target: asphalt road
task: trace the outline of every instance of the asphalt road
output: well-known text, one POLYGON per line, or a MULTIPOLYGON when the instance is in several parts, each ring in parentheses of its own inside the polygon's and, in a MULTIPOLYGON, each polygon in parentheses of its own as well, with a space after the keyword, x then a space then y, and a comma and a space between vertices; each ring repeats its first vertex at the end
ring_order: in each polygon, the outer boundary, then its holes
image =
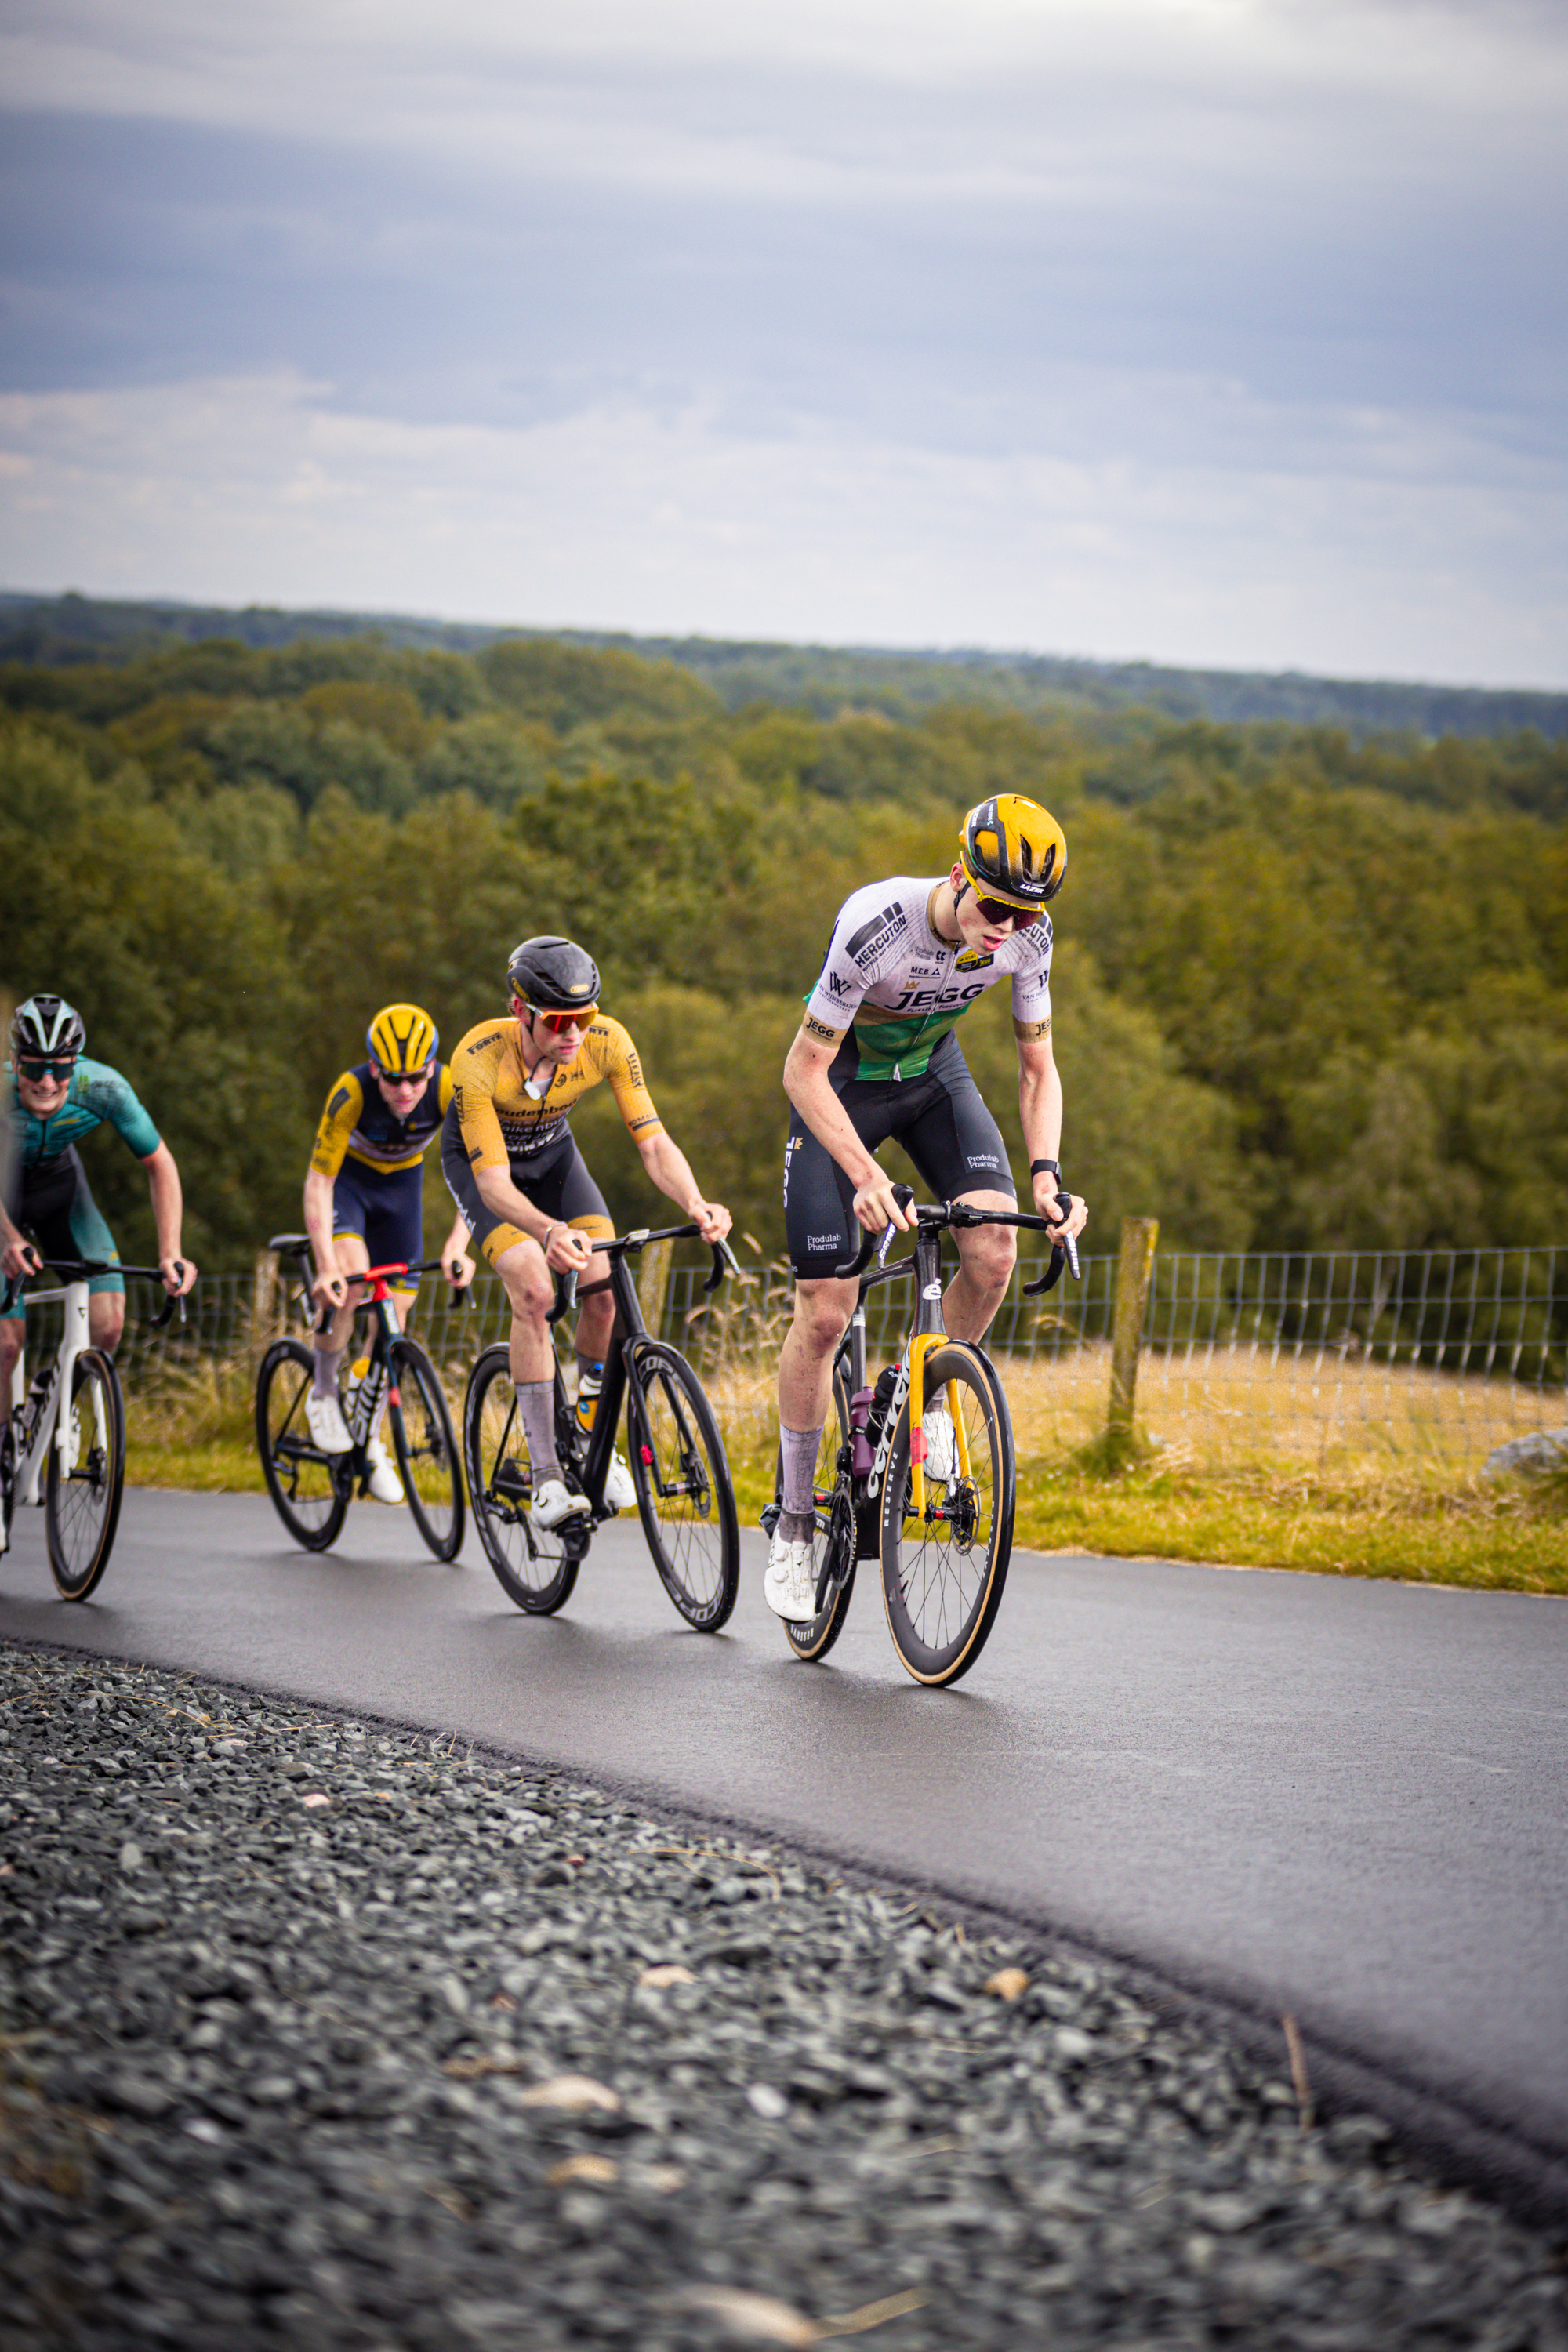
POLYGON ((463 1564, 444 1569, 423 1555, 403 1513, 358 1504, 333 1554, 314 1558, 289 1544, 266 1499, 133 1492, 127 1496, 115 1553, 95 1599, 74 1608, 54 1597, 38 1512, 18 1512, 13 1553, 0 1563, 0 1633, 170 1666, 446 1731, 605 1778, 1057 1927, 1262 2017, 1294 2012, 1310 2039, 1561 2165, 1568 2156, 1568 1602, 1197 1566, 1018 1555, 988 1651, 962 1686, 932 1694, 908 1682, 889 1643, 877 1584, 863 1570, 848 1629, 826 1666, 795 1663, 761 1599, 762 1538, 747 1537, 742 1597, 724 1636, 689 1633, 662 1593, 637 1526, 603 1529, 563 1615, 531 1621, 505 1601, 469 1532, 463 1564))

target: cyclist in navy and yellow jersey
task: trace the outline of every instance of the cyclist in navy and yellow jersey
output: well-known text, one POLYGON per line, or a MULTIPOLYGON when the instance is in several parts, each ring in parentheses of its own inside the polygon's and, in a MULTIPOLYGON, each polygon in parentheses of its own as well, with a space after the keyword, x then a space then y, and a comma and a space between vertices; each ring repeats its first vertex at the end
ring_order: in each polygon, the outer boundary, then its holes
MULTIPOLYGON (((102 1259, 116 1267, 120 1253, 93 1198, 75 1145, 102 1124, 111 1125, 146 1170, 153 1211, 161 1270, 171 1296, 191 1290, 197 1269, 181 1255, 182 1191, 174 1156, 128 1083, 113 1068, 85 1057, 85 1026, 74 1008, 57 995, 39 992, 20 1004, 10 1025, 10 1059, 5 1066, 3 1112, 10 1131, 4 1195, 0 1202, 0 1292, 14 1276, 34 1269, 39 1254, 24 1235, 33 1235, 46 1259, 102 1259)), ((125 1313, 123 1276, 113 1270, 89 1278, 89 1321, 90 1344, 112 1354, 121 1336, 125 1313)), ((19 1294, 0 1327, 0 1426, 10 1415, 10 1373, 23 1342, 25 1306, 19 1294)))
MULTIPOLYGON (((779 1386, 782 1505, 763 1588, 770 1607, 790 1622, 816 1614, 812 1551, 814 1474, 829 1401, 830 1366, 856 1303, 857 1286, 834 1271, 857 1255, 861 1232, 915 1223, 893 1199, 893 1176, 873 1156, 883 1141, 897 1139, 936 1199, 1007 1212, 1017 1205, 1006 1146, 968 1069, 954 1029, 964 1013, 991 987, 1008 982, 1018 1057, 1020 1120, 1031 1166, 1033 1206, 1058 1233, 1078 1234, 1088 1214, 1080 1198, 1059 1210, 1062 1093, 1052 1048, 1051 921, 1046 909, 1064 877, 1068 845, 1055 818, 1037 802, 1006 793, 970 809, 959 831, 959 855, 946 877, 897 877, 860 887, 842 906, 783 1076, 794 1111, 785 1151, 784 1192, 787 1244, 796 1283, 794 1318, 781 1354, 779 1386)), ((956 1232, 960 1267, 942 1301, 946 1329, 956 1339, 980 1340, 1002 1300, 1016 1256, 1013 1229, 986 1225, 956 1232)), ((936 1461, 955 1441, 944 1405, 925 1409, 928 1457, 936 1461)))
MULTIPOLYGON (((316 1257, 315 1297, 335 1310, 329 1331, 317 1339, 312 1391, 306 1402, 311 1437, 327 1453, 347 1453, 353 1444, 339 1398, 339 1378, 359 1288, 345 1278, 373 1264, 417 1261, 423 1255, 423 1156, 440 1131, 452 1090, 450 1072, 436 1059, 439 1039, 434 1023, 419 1007, 399 1003, 380 1010, 365 1033, 368 1060, 343 1073, 331 1089, 319 1126, 304 1189, 304 1221, 316 1257)), ((365 1450, 372 1465, 370 1492, 382 1501, 399 1503, 404 1488, 377 1429, 365 1450)), ((440 1254, 447 1277, 460 1289, 471 1282, 475 1269, 461 1219, 457 1220, 440 1254)), ((418 1286, 416 1276, 391 1285, 400 1324, 418 1286)))

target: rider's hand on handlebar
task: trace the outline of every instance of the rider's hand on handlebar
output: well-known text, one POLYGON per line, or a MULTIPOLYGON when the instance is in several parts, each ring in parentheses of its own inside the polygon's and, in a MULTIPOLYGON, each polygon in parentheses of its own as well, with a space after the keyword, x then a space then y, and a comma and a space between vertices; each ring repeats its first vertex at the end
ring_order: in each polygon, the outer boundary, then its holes
POLYGON ((1060 1241, 1069 1236, 1076 1238, 1083 1231, 1088 1216, 1088 1201, 1072 1195, 1070 1213, 1064 1217, 1058 1203, 1058 1180, 1047 1171, 1034 1178, 1033 1188, 1036 1212, 1049 1221, 1053 1240, 1060 1241))
POLYGON ((42 1262, 37 1248, 18 1235, 0 1251, 0 1273, 11 1279, 40 1272, 42 1262))
POLYGON ((890 1223, 901 1230, 913 1229, 918 1223, 912 1200, 906 1208, 894 1196, 895 1179, 879 1170, 874 1177, 856 1192, 852 1204, 855 1216, 867 1232, 879 1234, 890 1223))
POLYGON ((318 1272, 310 1286, 311 1296, 320 1306, 336 1310, 343 1306, 348 1297, 348 1284, 344 1276, 334 1269, 331 1273, 318 1272))
POLYGON ((469 1255, 455 1253, 443 1263, 443 1273, 454 1289, 459 1291, 468 1288, 474 1279, 476 1268, 474 1259, 469 1255))
POLYGON ((688 1214, 699 1226, 702 1240, 710 1244, 723 1240, 731 1230, 732 1219, 730 1211, 721 1204, 708 1202, 699 1198, 688 1203, 688 1214))
POLYGON ((160 1270, 165 1290, 172 1298, 186 1295, 195 1287, 197 1277, 197 1270, 194 1263, 186 1259, 170 1256, 160 1259, 160 1270))
POLYGON ((563 1274, 574 1272, 581 1275, 588 1270, 592 1262, 592 1250, 588 1237, 581 1232, 564 1224, 557 1224, 551 1234, 544 1252, 546 1263, 552 1272, 563 1274))

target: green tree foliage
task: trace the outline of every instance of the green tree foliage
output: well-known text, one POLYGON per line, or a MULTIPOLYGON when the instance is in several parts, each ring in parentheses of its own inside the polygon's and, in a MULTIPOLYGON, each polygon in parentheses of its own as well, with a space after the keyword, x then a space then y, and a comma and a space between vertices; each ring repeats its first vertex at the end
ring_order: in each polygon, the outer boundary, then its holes
MULTIPOLYGON (((1423 1246, 1561 1239, 1568 1165, 1568 751, 1540 738, 1356 743, 1333 728, 1021 712, 995 697, 892 716, 841 702, 735 708, 674 662, 518 637, 465 653, 331 636, 251 646, 220 639, 63 669, 11 664, 0 684, 0 986, 61 988, 87 1014, 93 1051, 124 1068, 182 1160, 197 1254, 235 1265, 278 1223, 292 1223, 315 1117, 379 1003, 407 996, 428 1005, 447 1045, 502 1008, 507 951, 532 931, 581 937, 643 1052, 657 1100, 700 1175, 772 1254, 780 1246, 781 1065, 839 903, 868 877, 948 871, 964 804, 994 790, 1043 797, 1068 828, 1068 881, 1057 905, 1056 1043, 1067 1096, 1066 1161, 1107 1247, 1124 1213, 1158 1213, 1166 1240, 1206 1246, 1423 1246)), ((1020 1166, 1016 1063, 1005 991, 967 1017, 961 1039, 1020 1166)), ((578 1113, 578 1131, 618 1217, 637 1222, 656 1209, 606 1093, 578 1113)), ((112 1138, 89 1146, 93 1180, 129 1247, 150 1245, 143 1179, 112 1138)), ((432 1239, 448 1206, 431 1166, 432 1239)))

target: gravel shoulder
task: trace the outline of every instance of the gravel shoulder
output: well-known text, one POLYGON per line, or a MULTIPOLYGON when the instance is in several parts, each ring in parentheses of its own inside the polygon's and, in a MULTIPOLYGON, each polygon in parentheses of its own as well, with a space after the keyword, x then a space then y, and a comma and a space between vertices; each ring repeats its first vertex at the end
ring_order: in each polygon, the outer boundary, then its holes
POLYGON ((945 1907, 841 1881, 784 1847, 698 1832, 577 1780, 447 1752, 423 1738, 162 1671, 0 1648, 0 2285, 9 2345, 99 2352, 125 2346, 506 2348, 570 2342, 643 2348, 811 2343, 863 2332, 893 2352, 948 2347, 1464 2345, 1495 2352, 1568 2352, 1564 2244, 1425 2172, 1374 2116, 1342 2111, 1307 2129, 1292 2084, 1195 2017, 1157 2009, 1134 1979, 1019 1935, 970 1935, 945 1907))

